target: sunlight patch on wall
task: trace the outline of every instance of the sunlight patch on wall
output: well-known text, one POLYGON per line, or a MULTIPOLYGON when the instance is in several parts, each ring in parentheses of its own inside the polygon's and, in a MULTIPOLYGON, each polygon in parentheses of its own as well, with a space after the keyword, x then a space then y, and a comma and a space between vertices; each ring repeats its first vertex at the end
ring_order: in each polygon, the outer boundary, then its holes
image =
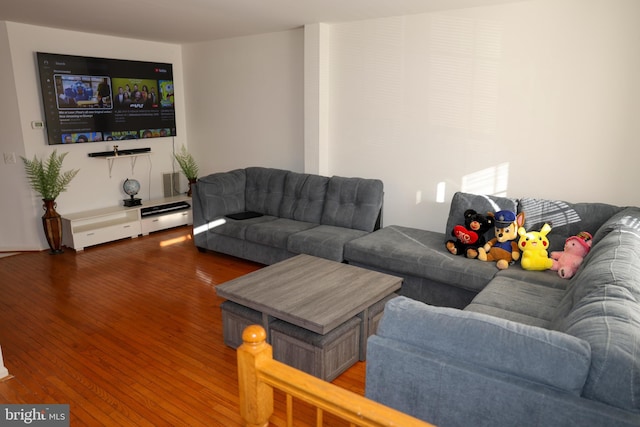
POLYGON ((499 196, 506 196, 508 184, 509 172, 509 163, 503 163, 498 165, 465 175, 462 179, 461 187, 461 191, 474 194, 483 194, 499 196))
POLYGON ((436 202, 439 203, 443 203, 445 202, 446 190, 446 184, 444 181, 438 183, 436 189, 436 202))

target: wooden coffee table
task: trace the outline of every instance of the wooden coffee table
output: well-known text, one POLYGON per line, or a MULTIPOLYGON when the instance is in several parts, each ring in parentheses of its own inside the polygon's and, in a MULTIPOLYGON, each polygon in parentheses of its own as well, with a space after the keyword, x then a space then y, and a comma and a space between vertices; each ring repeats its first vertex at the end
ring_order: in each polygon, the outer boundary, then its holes
MULTIPOLYGON (((402 285, 402 278, 308 255, 299 255, 230 281, 216 287, 217 294, 236 304, 239 311, 223 303, 223 319, 225 331, 240 331, 242 327, 259 320, 265 329, 274 348, 274 358, 285 358, 284 362, 327 379, 336 374, 336 370, 344 370, 346 362, 334 360, 353 358, 351 347, 355 343, 355 360, 364 360, 366 353, 366 340, 376 323, 370 312, 374 307, 377 313, 381 313, 383 304, 402 285), (317 362, 309 364, 314 368, 304 369, 305 361, 300 359, 312 359, 317 362), (328 363, 332 368, 326 369, 328 363)), ((239 345, 237 337, 225 337, 225 342, 233 346, 239 345)))

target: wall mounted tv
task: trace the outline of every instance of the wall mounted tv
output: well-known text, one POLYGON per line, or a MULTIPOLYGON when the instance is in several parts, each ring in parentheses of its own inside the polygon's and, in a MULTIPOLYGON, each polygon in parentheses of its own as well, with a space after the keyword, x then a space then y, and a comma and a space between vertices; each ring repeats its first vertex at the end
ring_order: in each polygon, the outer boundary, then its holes
POLYGON ((37 58, 49 145, 73 143, 85 143, 171 136, 176 135, 172 65, 164 63, 98 58, 37 52, 37 58))

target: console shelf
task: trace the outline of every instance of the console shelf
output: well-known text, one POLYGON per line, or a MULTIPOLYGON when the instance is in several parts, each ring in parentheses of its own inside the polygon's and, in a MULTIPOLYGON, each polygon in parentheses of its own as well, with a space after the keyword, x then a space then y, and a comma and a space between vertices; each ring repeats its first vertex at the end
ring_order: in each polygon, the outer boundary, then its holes
POLYGON ((118 206, 91 210, 75 213, 62 215, 63 237, 63 244, 78 251, 82 251, 86 247, 125 238, 135 238, 141 235, 146 235, 152 232, 178 226, 192 224, 191 203, 191 198, 184 195, 147 201, 142 205, 130 207, 118 206), (155 211, 153 215, 142 216, 142 209, 155 211), (176 203, 187 202, 184 206, 175 209, 176 203), (171 208, 166 211, 162 210, 165 206, 171 208))

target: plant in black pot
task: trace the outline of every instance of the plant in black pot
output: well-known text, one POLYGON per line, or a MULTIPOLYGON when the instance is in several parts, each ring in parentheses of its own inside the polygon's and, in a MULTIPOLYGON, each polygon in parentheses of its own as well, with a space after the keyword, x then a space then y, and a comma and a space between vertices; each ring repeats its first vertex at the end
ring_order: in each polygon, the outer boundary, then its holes
POLYGON ((45 235, 50 248, 50 253, 55 254, 62 253, 62 227, 60 215, 55 210, 57 205, 55 200, 61 192, 65 192, 69 184, 79 171, 78 169, 70 170, 62 172, 62 164, 64 159, 68 153, 57 154, 57 150, 54 150, 46 160, 38 159, 35 155, 32 161, 21 156, 23 161, 28 180, 31 186, 43 199, 43 209, 45 212, 42 219, 45 235))
POLYGON ((190 196, 192 195, 191 185, 197 181, 199 171, 198 166, 193 157, 187 150, 185 146, 183 145, 178 153, 174 153, 174 157, 175 159, 189 183, 189 187, 187 195, 190 196))

